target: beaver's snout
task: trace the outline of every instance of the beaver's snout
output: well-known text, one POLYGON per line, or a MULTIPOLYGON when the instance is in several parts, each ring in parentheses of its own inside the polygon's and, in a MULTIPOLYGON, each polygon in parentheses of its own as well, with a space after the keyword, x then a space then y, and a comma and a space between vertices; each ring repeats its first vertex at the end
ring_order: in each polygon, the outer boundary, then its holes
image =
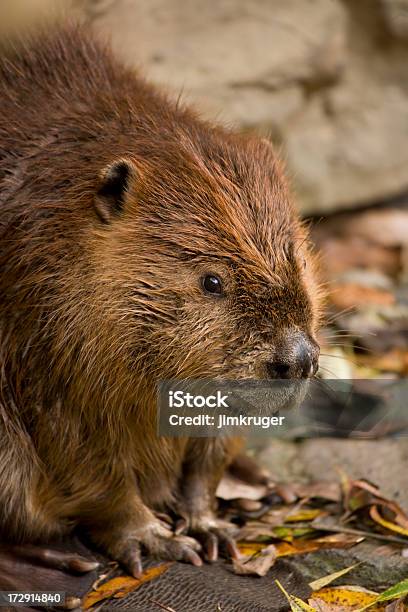
POLYGON ((309 378, 317 372, 320 349, 316 342, 309 336, 304 333, 295 331, 293 332, 287 331, 282 338, 278 345, 273 358, 265 363, 265 369, 268 378, 275 379, 309 378))

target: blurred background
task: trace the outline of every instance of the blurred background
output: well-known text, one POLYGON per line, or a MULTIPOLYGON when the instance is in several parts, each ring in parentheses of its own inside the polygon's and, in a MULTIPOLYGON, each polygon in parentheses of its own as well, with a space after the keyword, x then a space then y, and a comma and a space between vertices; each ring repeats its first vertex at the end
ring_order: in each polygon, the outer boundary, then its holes
MULTIPOLYGON (((321 253, 322 277, 328 288, 327 319, 323 334, 320 376, 329 379, 390 379, 384 382, 397 387, 408 374, 408 0, 0 0, 0 39, 11 30, 49 18, 51 22, 62 11, 92 24, 97 31, 109 36, 118 55, 175 96, 192 103, 206 117, 243 130, 251 130, 272 140, 284 156, 301 214, 310 221, 313 239, 321 253)), ((257 451, 260 461, 282 480, 311 480, 324 478, 338 480, 338 465, 353 478, 367 477, 408 509, 408 491, 405 467, 408 461, 408 436, 371 440, 328 439, 276 440, 257 451)), ((364 384, 366 380, 354 380, 353 384, 364 384)))
POLYGON ((204 116, 243 130, 252 130, 274 141, 287 163, 301 214, 311 219, 313 238, 322 253, 322 274, 328 283, 328 325, 321 374, 329 378, 401 377, 408 374, 408 0, 146 0, 2 0, 0 7, 0 36, 12 28, 64 11, 86 21, 111 38, 116 53, 174 95, 194 104, 204 116))

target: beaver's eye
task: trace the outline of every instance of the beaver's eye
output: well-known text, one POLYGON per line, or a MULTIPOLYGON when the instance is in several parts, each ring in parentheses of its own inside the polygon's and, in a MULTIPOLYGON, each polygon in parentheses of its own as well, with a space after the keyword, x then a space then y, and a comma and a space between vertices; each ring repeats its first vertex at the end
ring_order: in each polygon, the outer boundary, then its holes
POLYGON ((223 292, 221 280, 215 275, 210 274, 203 277, 202 282, 202 286, 205 292, 206 293, 221 296, 223 292))

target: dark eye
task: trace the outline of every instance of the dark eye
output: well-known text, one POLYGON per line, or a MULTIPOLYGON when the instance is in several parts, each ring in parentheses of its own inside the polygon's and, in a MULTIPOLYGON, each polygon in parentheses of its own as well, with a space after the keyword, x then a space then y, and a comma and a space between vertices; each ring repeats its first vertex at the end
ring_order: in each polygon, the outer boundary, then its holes
POLYGON ((206 293, 221 296, 223 292, 221 280, 216 276, 211 274, 203 277, 202 282, 202 287, 206 293))

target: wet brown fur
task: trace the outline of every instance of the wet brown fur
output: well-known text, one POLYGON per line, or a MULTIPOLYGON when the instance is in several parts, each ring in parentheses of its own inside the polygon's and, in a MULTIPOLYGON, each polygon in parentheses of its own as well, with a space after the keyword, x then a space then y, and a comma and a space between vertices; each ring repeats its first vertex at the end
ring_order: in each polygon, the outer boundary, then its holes
MULTIPOLYGON (((155 434, 155 380, 174 377, 262 377, 262 360, 278 351, 280 334, 292 327, 313 335, 318 322, 319 297, 306 233, 294 212, 281 166, 270 145, 255 138, 240 136, 202 121, 191 111, 172 102, 112 57, 110 50, 81 27, 68 25, 26 41, 0 63, 0 529, 12 540, 38 542, 82 524, 112 554, 118 535, 153 520, 149 508, 168 507, 182 492, 185 472, 195 467, 212 491, 226 464, 235 451, 235 443, 160 439, 155 434), (120 158, 133 169, 122 212, 105 221, 95 212, 95 199, 105 168, 120 158), (203 295, 199 278, 210 271, 223 278, 226 298, 203 295)), ((214 495, 211 491, 196 504, 206 510, 214 495)))

